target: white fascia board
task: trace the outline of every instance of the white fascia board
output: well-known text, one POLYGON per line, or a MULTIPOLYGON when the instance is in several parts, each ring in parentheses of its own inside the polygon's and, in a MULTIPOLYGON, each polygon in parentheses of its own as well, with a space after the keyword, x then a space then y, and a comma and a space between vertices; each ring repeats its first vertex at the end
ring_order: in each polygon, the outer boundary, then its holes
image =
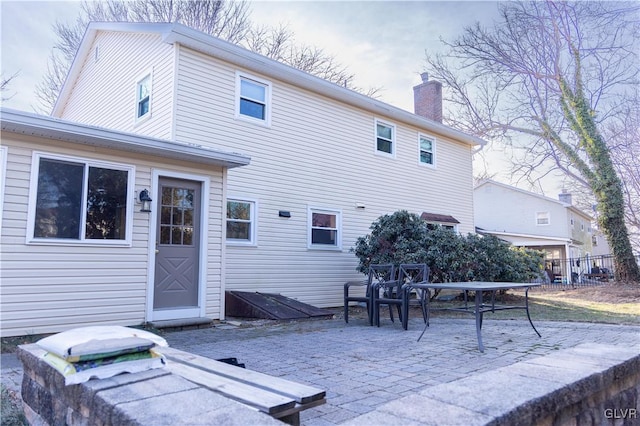
POLYGON ((95 35, 99 31, 107 31, 153 33, 159 34, 164 42, 171 44, 177 43, 236 65, 308 90, 333 99, 371 112, 375 115, 384 115, 390 119, 418 127, 426 132, 432 132, 472 146, 483 145, 487 143, 479 138, 459 131, 447 126, 385 103, 317 77, 213 36, 177 23, 136 23, 114 22, 92 22, 88 26, 80 46, 51 115, 57 116, 65 102, 81 69, 85 57, 88 53, 95 35))
POLYGON ((527 239, 536 240, 540 240, 562 244, 570 243, 571 239, 567 238, 557 237, 553 237, 537 235, 523 234, 504 232, 485 230, 487 229, 478 229, 477 233, 484 234, 488 234, 496 236, 501 236, 505 237, 527 239))
POLYGON ((157 156, 209 165, 213 165, 231 168, 249 165, 250 157, 237 153, 221 151, 198 145, 186 144, 128 133, 66 121, 61 119, 2 108, 0 112, 1 131, 92 146, 96 146, 124 151, 157 156))

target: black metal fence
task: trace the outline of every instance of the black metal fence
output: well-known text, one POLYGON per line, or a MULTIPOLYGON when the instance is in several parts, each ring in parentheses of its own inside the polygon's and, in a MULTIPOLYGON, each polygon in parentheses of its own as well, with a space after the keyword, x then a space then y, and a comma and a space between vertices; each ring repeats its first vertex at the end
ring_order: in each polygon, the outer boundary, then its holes
MULTIPOLYGON (((615 273, 613 255, 601 255, 599 256, 587 256, 579 258, 559 259, 546 259, 544 273, 536 282, 542 283, 544 287, 561 287, 565 286, 574 287, 599 285, 608 281, 613 280, 615 273)), ((640 266, 640 255, 636 255, 636 260, 640 266)))

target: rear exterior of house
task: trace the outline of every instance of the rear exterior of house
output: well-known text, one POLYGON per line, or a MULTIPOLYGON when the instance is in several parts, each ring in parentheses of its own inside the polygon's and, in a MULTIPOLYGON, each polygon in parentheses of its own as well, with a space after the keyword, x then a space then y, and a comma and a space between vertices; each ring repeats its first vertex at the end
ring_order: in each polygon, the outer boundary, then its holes
POLYGON ((477 185, 474 191, 474 210, 476 227, 480 233, 494 235, 517 246, 544 251, 549 262, 548 269, 554 274, 561 275, 561 279, 568 280, 565 271, 576 270, 576 265, 564 265, 572 259, 583 259, 592 255, 592 217, 573 206, 570 194, 561 194, 557 200, 490 180, 484 180, 477 185))
MULTIPOLYGON (((343 282, 363 278, 356 271, 357 259, 350 251, 358 237, 368 234, 370 224, 381 215, 404 209, 419 214, 426 213, 452 218, 459 233, 473 232, 473 206, 472 149, 483 142, 451 129, 438 122, 399 109, 325 81, 194 30, 175 24, 91 24, 53 114, 64 119, 224 150, 245 153, 251 157, 251 165, 228 171, 225 236, 226 246, 224 269, 226 290, 274 292, 321 307, 341 306, 343 282)), ((427 80, 416 88, 419 98, 421 87, 432 87, 427 80)), ((153 179, 148 184, 155 190, 157 183, 153 179)))
POLYGON ((248 157, 83 125, 17 111, 2 109, 2 141, 0 162, 2 181, 2 224, 0 237, 1 295, 0 319, 2 336, 23 335, 56 332, 79 326, 113 324, 132 325, 173 316, 216 318, 223 316, 224 248, 223 239, 226 169, 249 164, 248 157), (162 185, 150 195, 157 200, 151 212, 142 211, 139 194, 152 188, 151 182, 162 185), (172 217, 171 225, 153 215, 159 210, 172 217))

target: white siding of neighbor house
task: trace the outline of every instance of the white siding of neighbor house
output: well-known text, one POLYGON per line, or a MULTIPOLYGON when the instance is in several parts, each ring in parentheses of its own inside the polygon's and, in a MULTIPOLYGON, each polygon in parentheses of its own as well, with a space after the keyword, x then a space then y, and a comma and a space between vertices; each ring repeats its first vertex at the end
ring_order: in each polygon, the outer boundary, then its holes
POLYGON ((150 214, 140 212, 140 204, 133 204, 133 236, 131 246, 48 245, 26 244, 28 204, 32 159, 32 152, 37 151, 135 166, 135 190, 152 189, 151 178, 154 169, 193 173, 210 176, 210 196, 208 220, 207 302, 206 313, 209 318, 221 318, 222 252, 223 170, 215 167, 199 167, 189 163, 61 142, 3 133, 2 142, 8 149, 4 196, 4 204, 0 250, 2 275, 0 320, 3 336, 58 332, 72 327, 101 324, 137 325, 145 321, 147 274, 149 263, 149 234, 150 214))
POLYGON ((160 36, 156 34, 141 34, 113 32, 98 32, 93 42, 89 53, 83 60, 81 71, 64 106, 58 116, 67 120, 160 138, 170 139, 172 130, 172 118, 174 51, 173 46, 160 42, 160 36), (152 72, 151 118, 136 122, 136 82, 148 72, 152 72), (98 48, 97 61, 94 53, 98 48))
POLYGON ((179 47, 175 128, 175 139, 240 152, 251 156, 251 165, 228 171, 228 197, 258 200, 259 208, 257 247, 226 246, 226 290, 254 291, 280 293, 317 306, 341 306, 344 281, 363 278, 356 270, 357 258, 349 251, 358 237, 368 234, 371 223, 381 215, 404 209, 419 214, 427 212, 451 215, 461 222, 457 230, 464 234, 473 231, 471 146, 442 138, 438 135, 343 104, 322 96, 232 65, 183 47, 179 47), (235 80, 237 71, 243 71, 272 83, 271 126, 267 127, 235 118, 235 80), (308 249, 308 207, 342 211, 342 250, 308 249), (396 147, 395 159, 375 154, 375 119, 396 125, 396 147), (418 133, 434 136, 437 140, 435 169, 418 165, 418 133), (280 210, 291 211, 291 218, 277 217, 280 210), (356 202, 365 205, 365 210, 356 209, 356 202))
POLYGON ((570 238, 570 232, 566 207, 559 202, 534 194, 490 182, 479 185, 474 192, 474 208, 477 227, 490 231, 508 232, 557 238, 570 238), (550 224, 537 226, 536 221, 536 212, 549 212, 550 224))

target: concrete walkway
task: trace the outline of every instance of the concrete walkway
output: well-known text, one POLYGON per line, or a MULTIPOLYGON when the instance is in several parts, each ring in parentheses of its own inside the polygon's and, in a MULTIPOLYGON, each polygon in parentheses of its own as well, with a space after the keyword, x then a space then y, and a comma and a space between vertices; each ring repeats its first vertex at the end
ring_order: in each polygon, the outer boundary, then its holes
MULTIPOLYGON (((246 328, 223 324, 214 328, 166 333, 164 336, 172 347, 215 359, 234 357, 251 369, 325 389, 327 393, 327 404, 302 412, 301 421, 304 426, 337 425, 373 410, 380 405, 437 385, 545 355, 583 343, 596 343, 634 348, 640 353, 640 327, 579 323, 534 322, 542 337, 537 336, 526 320, 492 320, 487 316, 483 325, 484 353, 478 352, 474 321, 469 319, 432 318, 431 325, 420 342, 416 341, 423 328, 420 318, 411 320, 409 330, 404 332, 399 324, 385 320, 380 328, 369 327, 363 319, 353 319, 348 325, 341 319, 300 321, 285 323, 259 321, 246 328)), ((2 384, 12 389, 20 390, 21 370, 12 356, 2 355, 2 384)))

